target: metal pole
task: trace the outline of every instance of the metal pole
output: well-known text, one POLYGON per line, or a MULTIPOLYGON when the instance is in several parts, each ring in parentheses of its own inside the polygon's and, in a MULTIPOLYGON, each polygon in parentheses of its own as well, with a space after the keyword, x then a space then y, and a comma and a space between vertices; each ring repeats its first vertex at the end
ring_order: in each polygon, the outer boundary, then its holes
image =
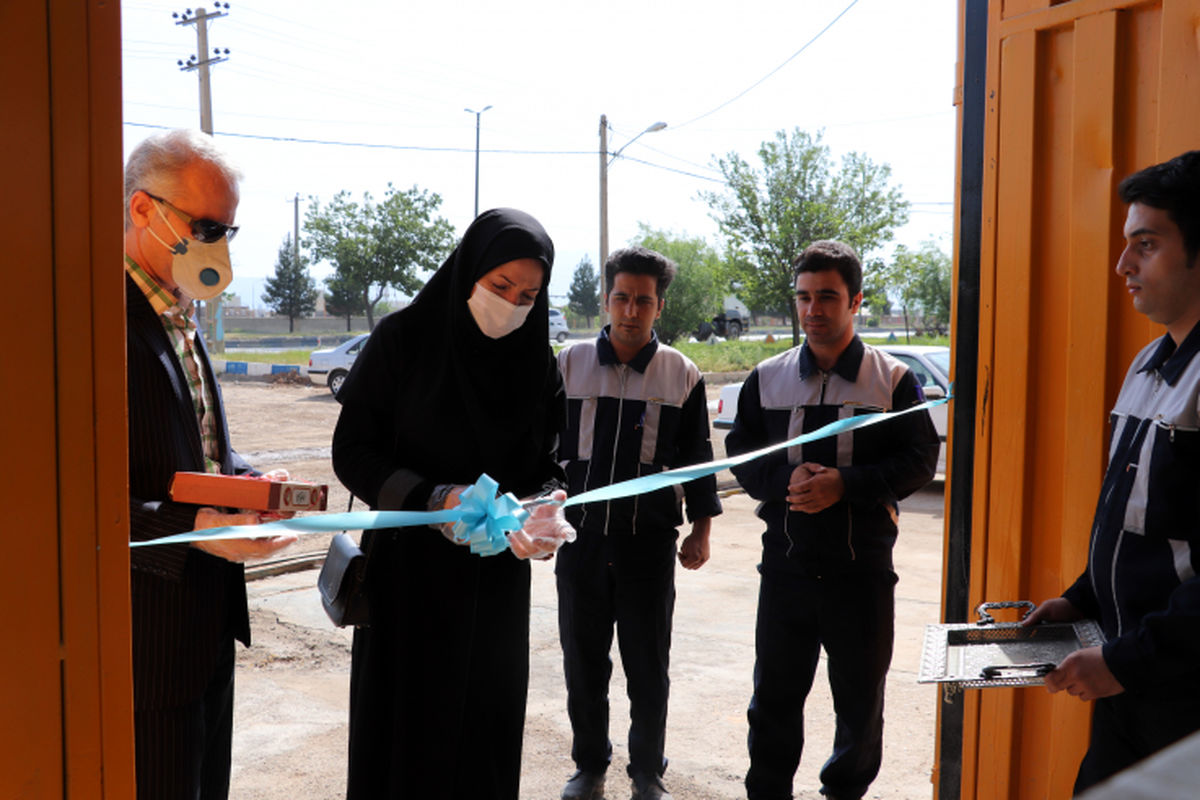
POLYGON ((463 109, 467 112, 474 114, 476 118, 475 168, 475 184, 474 215, 473 219, 479 217, 479 176, 480 154, 480 119, 481 115, 492 107, 490 104, 478 111, 468 108, 463 109))
POLYGON ((294 198, 294 258, 295 264, 298 268, 300 264, 299 239, 299 197, 297 192, 294 198))
POLYGON ((480 148, 480 122, 481 112, 476 112, 475 168, 474 217, 477 218, 479 214, 479 170, 480 148))
POLYGON ((605 286, 604 275, 604 267, 608 254, 608 213, 607 209, 608 195, 607 166, 608 162, 607 143, 607 131, 608 125, 606 115, 601 114, 599 124, 600 146, 600 232, 599 255, 599 293, 603 299, 605 286))

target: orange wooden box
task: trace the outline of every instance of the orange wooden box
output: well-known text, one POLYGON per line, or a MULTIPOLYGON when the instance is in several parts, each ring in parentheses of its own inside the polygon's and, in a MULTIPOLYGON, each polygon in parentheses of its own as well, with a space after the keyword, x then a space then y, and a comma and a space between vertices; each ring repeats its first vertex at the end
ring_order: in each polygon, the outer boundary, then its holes
POLYGON ((328 485, 294 481, 270 481, 251 477, 233 476, 196 472, 176 472, 170 487, 170 495, 174 501, 201 505, 262 511, 320 511, 326 509, 328 485))

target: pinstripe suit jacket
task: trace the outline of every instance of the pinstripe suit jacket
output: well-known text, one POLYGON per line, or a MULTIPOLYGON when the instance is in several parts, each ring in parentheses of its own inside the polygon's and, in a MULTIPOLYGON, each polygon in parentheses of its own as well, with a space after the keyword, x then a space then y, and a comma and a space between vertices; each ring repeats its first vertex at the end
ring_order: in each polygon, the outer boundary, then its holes
MULTIPOLYGON (((209 682, 218 656, 234 637, 249 645, 249 629, 243 567, 185 545, 165 545, 131 550, 132 629, 135 709, 173 708, 200 698, 209 682)), ((130 522, 131 540, 148 540, 193 529, 196 506, 168 501, 168 484, 176 471, 204 471, 204 462, 200 434, 184 372, 160 319, 136 284, 126 275, 130 522)), ((214 397, 222 473, 239 474, 251 469, 230 447, 221 394, 201 339, 197 337, 199 359, 214 397)))

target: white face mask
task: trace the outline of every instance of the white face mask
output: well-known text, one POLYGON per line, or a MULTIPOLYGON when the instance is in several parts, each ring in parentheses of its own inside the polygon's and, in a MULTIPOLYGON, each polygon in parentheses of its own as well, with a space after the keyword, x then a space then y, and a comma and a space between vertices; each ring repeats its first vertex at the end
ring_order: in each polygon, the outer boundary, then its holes
POLYGON ((468 300, 468 306, 475 321, 482 332, 491 339, 498 339, 504 337, 522 326, 533 305, 514 305, 490 290, 481 283, 477 283, 471 296, 468 300))
POLYGON ((184 295, 195 300, 208 300, 220 295, 233 279, 227 239, 223 237, 212 244, 181 238, 163 212, 161 207, 156 203, 157 211, 179 242, 173 246, 168 244, 151 229, 147 228, 151 235, 173 253, 172 268, 172 278, 184 295))

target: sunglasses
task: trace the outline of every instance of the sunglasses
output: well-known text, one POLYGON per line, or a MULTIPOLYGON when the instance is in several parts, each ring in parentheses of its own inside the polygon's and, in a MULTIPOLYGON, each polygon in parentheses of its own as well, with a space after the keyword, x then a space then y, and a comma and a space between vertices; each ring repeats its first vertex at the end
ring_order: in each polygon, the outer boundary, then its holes
POLYGON ((151 199, 164 205, 189 224, 191 233, 196 240, 202 243, 215 243, 224 238, 233 239, 239 229, 238 226, 229 225, 210 219, 196 219, 176 207, 164 199, 142 190, 151 199))

